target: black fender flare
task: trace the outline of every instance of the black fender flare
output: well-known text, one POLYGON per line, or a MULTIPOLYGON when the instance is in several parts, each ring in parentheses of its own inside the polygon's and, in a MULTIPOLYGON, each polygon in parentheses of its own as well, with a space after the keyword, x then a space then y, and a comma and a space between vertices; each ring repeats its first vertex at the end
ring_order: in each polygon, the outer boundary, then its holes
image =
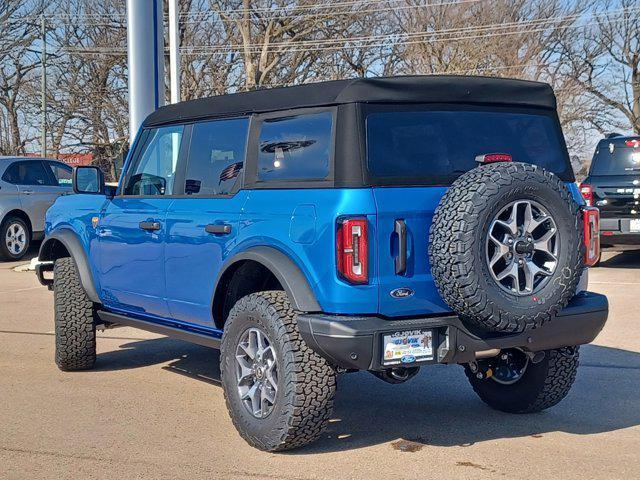
POLYGON ((292 259, 277 249, 265 246, 257 246, 241 252, 231 257, 224 262, 217 276, 214 291, 214 298, 225 272, 239 262, 246 260, 256 261, 272 272, 284 289, 294 310, 306 312, 320 312, 321 309, 305 275, 292 259))
POLYGON ((86 252, 79 238, 76 233, 69 229, 64 228, 53 232, 45 238, 40 248, 38 257, 40 261, 53 261, 61 256, 55 254, 54 246, 56 241, 60 242, 66 249, 74 260, 81 283, 90 300, 95 303, 101 303, 90 267, 86 252))

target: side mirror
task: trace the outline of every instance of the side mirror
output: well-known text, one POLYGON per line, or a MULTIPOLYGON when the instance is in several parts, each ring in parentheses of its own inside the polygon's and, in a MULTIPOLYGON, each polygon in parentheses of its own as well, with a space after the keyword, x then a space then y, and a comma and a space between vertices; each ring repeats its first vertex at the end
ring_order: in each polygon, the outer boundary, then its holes
POLYGON ((92 166, 83 166, 74 168, 72 181, 74 193, 79 194, 105 194, 105 186, 104 175, 98 167, 92 166))

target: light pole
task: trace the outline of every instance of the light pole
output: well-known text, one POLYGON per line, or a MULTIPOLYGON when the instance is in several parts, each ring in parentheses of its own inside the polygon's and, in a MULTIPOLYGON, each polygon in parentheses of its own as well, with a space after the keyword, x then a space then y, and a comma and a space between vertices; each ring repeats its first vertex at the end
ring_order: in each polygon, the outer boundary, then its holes
POLYGON ((41 57, 41 113, 42 117, 41 122, 41 157, 46 157, 47 153, 46 130, 47 103, 46 96, 46 54, 47 56, 46 47, 46 22, 44 14, 41 17, 41 40, 42 44, 41 57))
POLYGON ((181 93, 180 88, 180 74, 181 70, 179 49, 180 45, 179 34, 179 9, 178 0, 169 0, 169 42, 170 64, 170 97, 171 103, 175 103, 180 102, 181 93))
POLYGON ((129 101, 130 144, 132 144, 139 129, 146 116, 164 104, 164 43, 162 29, 162 0, 127 0, 128 75, 129 101))

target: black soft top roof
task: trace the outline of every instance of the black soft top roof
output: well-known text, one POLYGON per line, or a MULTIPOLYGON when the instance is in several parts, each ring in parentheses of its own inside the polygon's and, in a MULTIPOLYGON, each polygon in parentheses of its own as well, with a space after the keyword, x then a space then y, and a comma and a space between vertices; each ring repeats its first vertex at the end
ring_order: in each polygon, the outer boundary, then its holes
POLYGON ((522 80, 469 76, 438 75, 434 76, 407 76, 351 79, 322 82, 282 88, 266 89, 192 100, 162 107, 147 117, 143 125, 149 126, 216 116, 228 116, 253 113, 260 113, 298 108, 354 103, 442 103, 495 104, 556 109, 556 99, 549 84, 522 80))

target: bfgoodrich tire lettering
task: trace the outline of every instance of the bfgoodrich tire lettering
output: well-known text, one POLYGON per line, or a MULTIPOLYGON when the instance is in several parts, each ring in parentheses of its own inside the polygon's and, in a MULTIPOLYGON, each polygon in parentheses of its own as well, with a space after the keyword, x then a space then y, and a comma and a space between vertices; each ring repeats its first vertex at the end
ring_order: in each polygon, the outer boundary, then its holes
POLYGON ((281 451, 303 446, 317 439, 326 427, 331 414, 336 385, 336 376, 333 368, 305 344, 299 333, 295 314, 284 291, 268 291, 248 295, 240 299, 232 309, 225 325, 221 348, 221 370, 226 404, 233 422, 240 435, 251 445, 264 451, 281 451), (276 351, 278 386, 275 405, 265 418, 257 418, 251 414, 242 401, 237 386, 235 357, 237 345, 245 332, 251 328, 258 328, 268 336, 270 346, 276 351))
POLYGON ((75 263, 71 257, 56 259, 54 266, 54 298, 55 320, 55 361, 59 368, 64 371, 86 370, 91 368, 95 365, 96 354, 95 306, 88 298, 80 282, 75 263))
POLYGON ((485 331, 502 332, 517 332, 542 325, 563 308, 574 295, 583 269, 582 259, 583 253, 582 231, 578 205, 565 185, 557 176, 534 165, 519 163, 501 163, 480 166, 459 177, 445 194, 435 212, 429 236, 429 257, 434 281, 443 299, 466 322, 485 331), (538 290, 529 295, 511 294, 499 286, 489 270, 486 253, 488 228, 495 216, 511 203, 521 200, 536 202, 553 216, 560 244, 556 265, 550 279, 538 290))
POLYGON ((579 356, 578 347, 574 347, 575 353, 565 349, 551 350, 545 352, 545 358, 536 365, 530 362, 523 376, 517 382, 507 385, 499 383, 490 378, 478 379, 469 367, 465 365, 465 372, 473 389, 485 403, 494 409, 510 413, 532 413, 541 411, 555 405, 565 398, 574 383, 579 362, 579 356))

